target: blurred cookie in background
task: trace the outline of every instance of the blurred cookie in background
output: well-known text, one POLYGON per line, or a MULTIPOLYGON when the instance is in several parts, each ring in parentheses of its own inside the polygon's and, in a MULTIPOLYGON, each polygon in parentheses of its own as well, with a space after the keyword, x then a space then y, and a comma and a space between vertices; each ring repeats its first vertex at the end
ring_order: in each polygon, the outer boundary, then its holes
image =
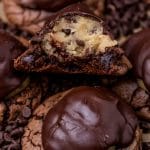
POLYGON ((96 15, 99 16, 103 16, 104 8, 105 0, 83 0, 83 3, 87 5, 90 10, 96 15))
POLYGON ((20 42, 13 36, 3 30, 0 30, 0 147, 3 149, 20 149, 21 147, 21 143, 20 143, 22 135, 24 130, 24 126, 28 123, 28 119, 32 116, 32 111, 39 105, 46 93, 47 89, 47 79, 44 78, 44 76, 40 77, 33 77, 30 75, 20 72, 16 71, 13 66, 14 60, 17 57, 24 51, 26 50, 26 49, 21 42, 20 42))
POLYGON ((107 22, 109 27, 112 29, 113 34, 115 37, 116 38, 120 40, 120 44, 121 43, 125 40, 127 36, 131 35, 136 32, 142 29, 150 27, 150 4, 148 1, 140 0, 105 0, 104 16, 107 22))
POLYGON ((50 16, 54 14, 61 9, 69 5, 77 2, 81 0, 61 0, 57 1, 49 0, 11 0, 3 0, 4 10, 8 19, 9 22, 18 26, 18 28, 24 29, 25 30, 33 34, 39 31, 43 26, 45 22, 50 16))
POLYGON ((126 56, 128 57, 131 62, 133 66, 133 70, 132 72, 134 76, 138 79, 140 86, 150 92, 150 28, 148 28, 130 36, 124 44, 123 42, 123 46, 122 46, 125 51, 126 56))
POLYGON ((124 79, 119 81, 114 84, 113 83, 112 89, 115 93, 125 101, 130 104, 136 113, 138 117, 142 120, 148 121, 149 123, 150 119, 150 94, 139 86, 136 80, 132 78, 124 78, 124 79))

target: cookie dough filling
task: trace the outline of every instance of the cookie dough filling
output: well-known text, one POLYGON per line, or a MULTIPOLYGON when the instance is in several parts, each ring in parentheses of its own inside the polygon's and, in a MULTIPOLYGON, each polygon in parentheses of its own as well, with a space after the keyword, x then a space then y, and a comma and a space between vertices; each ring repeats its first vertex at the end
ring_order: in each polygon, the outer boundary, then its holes
POLYGON ((89 17, 83 17, 76 14, 77 15, 71 16, 65 16, 58 19, 55 23, 51 31, 52 32, 47 33, 44 37, 42 46, 46 53, 50 55, 57 55, 57 49, 61 49, 60 48, 70 55, 76 56, 78 57, 82 57, 86 55, 104 53, 106 49, 106 48, 116 46, 118 41, 111 39, 110 35, 104 34, 104 30, 103 27, 102 22, 95 21, 95 20, 89 17))

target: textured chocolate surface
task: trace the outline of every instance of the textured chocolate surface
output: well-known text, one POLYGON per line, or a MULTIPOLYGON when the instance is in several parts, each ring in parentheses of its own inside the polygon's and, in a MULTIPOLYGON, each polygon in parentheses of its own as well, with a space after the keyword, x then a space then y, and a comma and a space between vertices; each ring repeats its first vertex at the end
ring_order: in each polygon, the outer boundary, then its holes
POLYGON ((124 43, 123 47, 127 56, 128 56, 133 66, 134 73, 137 77, 142 79, 143 80, 145 84, 149 91, 150 89, 150 29, 145 29, 140 32, 133 35, 124 43))
POLYGON ((13 60, 18 56, 24 51, 24 48, 21 43, 7 33, 3 31, 0 31, 0 98, 4 98, 10 92, 18 87, 22 82, 24 78, 23 79, 23 75, 20 74, 15 71, 13 67, 13 60))
POLYGON ((48 149, 57 150, 64 149, 68 150, 85 149, 89 150, 94 149, 105 149, 111 146, 119 146, 123 147, 128 145, 132 142, 135 132, 137 125, 137 121, 136 117, 132 111, 129 106, 122 102, 117 97, 107 90, 102 88, 97 89, 88 87, 80 87, 76 88, 63 97, 61 101, 54 106, 48 113, 45 119, 43 127, 42 136, 44 150, 50 150, 48 149), (110 121, 113 117, 113 122, 110 123, 110 121))
POLYGON ((113 39, 106 26, 102 19, 95 16, 90 13, 85 9, 84 5, 77 4, 68 7, 64 9, 48 20, 46 24, 38 34, 31 40, 31 44, 28 50, 15 61, 15 65, 16 69, 25 71, 44 72, 66 73, 69 74, 79 74, 81 73, 86 74, 90 74, 105 75, 103 74, 112 75, 120 75, 126 73, 129 69, 131 67, 129 62, 125 56, 122 50, 117 46, 117 41, 113 39))

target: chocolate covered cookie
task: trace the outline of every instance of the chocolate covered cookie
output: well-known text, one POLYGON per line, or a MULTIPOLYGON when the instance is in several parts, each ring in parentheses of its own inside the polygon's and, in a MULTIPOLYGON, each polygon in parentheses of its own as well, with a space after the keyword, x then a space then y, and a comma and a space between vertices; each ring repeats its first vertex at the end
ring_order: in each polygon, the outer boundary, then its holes
POLYGON ((15 61, 15 69, 20 70, 31 72, 48 72, 55 73, 78 74, 86 74, 109 75, 120 75, 124 74, 128 71, 131 66, 129 61, 124 55, 123 51, 117 46, 117 41, 113 39, 106 26, 103 20, 93 15, 86 9, 84 5, 76 4, 77 5, 72 5, 64 9, 49 19, 46 24, 40 32, 31 40, 31 44, 28 50, 15 61))
POLYGON ((5 8, 4 10, 9 21, 10 22, 13 24, 17 25, 18 27, 28 31, 32 33, 33 34, 40 30, 41 28, 44 24, 46 20, 47 19, 56 12, 61 9, 68 5, 78 2, 80 0, 59 0, 55 1, 51 0, 3 0, 4 8, 5 8))
POLYGON ((30 150, 45 149, 43 150, 53 149, 51 150, 62 149, 67 149, 71 150, 82 149, 106 149, 110 148, 117 149, 122 148, 120 149, 136 150, 140 149, 140 133, 138 129, 138 125, 136 117, 129 106, 123 102, 117 97, 109 91, 103 88, 82 87, 78 87, 56 95, 49 98, 40 106, 36 110, 33 117, 26 128, 24 136, 22 140, 23 150, 30 148, 30 150), (114 118, 113 122, 110 121, 114 118))
POLYGON ((126 54, 131 62, 133 66, 133 72, 136 77, 140 79, 144 82, 146 88, 150 91, 150 29, 146 29, 133 35, 123 44, 123 48, 124 48, 126 54))

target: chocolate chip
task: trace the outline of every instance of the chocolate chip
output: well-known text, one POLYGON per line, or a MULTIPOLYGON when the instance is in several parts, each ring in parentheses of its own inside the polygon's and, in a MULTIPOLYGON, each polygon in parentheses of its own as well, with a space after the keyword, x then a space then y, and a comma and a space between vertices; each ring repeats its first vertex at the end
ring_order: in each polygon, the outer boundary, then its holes
POLYGON ((50 56, 49 61, 51 64, 56 64, 57 62, 57 58, 54 56, 50 56))
POLYGON ((85 42, 82 40, 77 39, 76 41, 77 45, 82 46, 80 47, 84 47, 85 46, 85 42))
POLYGON ((17 137, 21 137, 22 133, 23 135, 24 129, 22 127, 18 127, 20 128, 17 128, 11 132, 11 136, 16 138, 17 137))
POLYGON ((12 139, 8 133, 4 133, 4 140, 8 143, 12 141, 12 139))
POLYGON ((33 55, 29 55, 29 56, 23 58, 22 62, 25 63, 31 64, 33 62, 34 58, 34 56, 33 55))
POLYGON ((17 125, 10 125, 6 126, 5 132, 6 131, 7 132, 11 132, 16 126, 17 125))
POLYGON ((17 118, 16 122, 21 126, 25 126, 28 122, 26 119, 22 118, 17 118))
POLYGON ((62 33, 63 31, 67 36, 71 34, 71 29, 62 29, 62 33))
POLYGON ((24 107, 22 111, 22 113, 23 117, 28 118, 31 116, 31 112, 32 113, 30 108, 28 107, 24 107))

